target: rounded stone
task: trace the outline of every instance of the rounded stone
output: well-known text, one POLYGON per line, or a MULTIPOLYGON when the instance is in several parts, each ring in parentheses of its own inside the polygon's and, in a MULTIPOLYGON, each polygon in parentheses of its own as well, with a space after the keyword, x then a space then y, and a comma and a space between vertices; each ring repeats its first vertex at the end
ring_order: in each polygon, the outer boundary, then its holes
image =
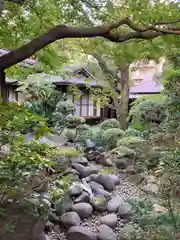
POLYGON ((114 196, 108 203, 108 205, 107 208, 108 212, 117 212, 118 211, 118 207, 120 206, 122 199, 119 195, 114 196))
POLYGON ((69 212, 65 213, 61 216, 60 221, 63 225, 64 227, 69 228, 73 226, 79 226, 81 222, 79 215, 75 212, 69 212))
POLYGON ((98 228, 98 239, 101 240, 117 240, 117 236, 116 235, 111 228, 106 225, 100 225, 98 228))
POLYGON ((110 214, 105 216, 104 216, 100 218, 101 225, 102 224, 106 225, 112 228, 116 227, 118 220, 116 214, 110 214))
POLYGON ((83 188, 77 183, 78 184, 73 184, 70 188, 69 190, 70 194, 70 196, 78 196, 83 192, 83 188))
POLYGON ((78 204, 74 204, 72 207, 72 211, 76 212, 80 217, 82 219, 90 217, 92 215, 93 209, 91 205, 87 203, 76 203, 78 204))

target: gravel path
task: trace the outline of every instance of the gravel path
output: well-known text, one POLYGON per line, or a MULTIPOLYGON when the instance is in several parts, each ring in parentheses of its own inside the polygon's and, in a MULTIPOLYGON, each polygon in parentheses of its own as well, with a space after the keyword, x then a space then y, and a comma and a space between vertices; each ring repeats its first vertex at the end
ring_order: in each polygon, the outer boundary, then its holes
MULTIPOLYGON (((142 198, 146 196, 144 192, 141 191, 138 187, 131 183, 126 180, 125 174, 122 173, 118 174, 118 170, 117 172, 116 169, 114 173, 120 177, 120 185, 117 186, 115 190, 111 193, 112 195, 113 196, 118 195, 122 197, 123 199, 127 200, 129 199, 142 198)), ((106 212, 100 213, 95 211, 91 218, 86 219, 82 222, 81 226, 89 228, 89 229, 95 233, 97 233, 97 226, 101 225, 100 224, 100 218, 105 215, 109 213, 106 212)), ((49 236, 50 240, 65 240, 67 239, 65 235, 65 233, 61 232, 58 226, 55 226, 55 227, 52 233, 49 234, 49 236)), ((127 220, 125 220, 118 218, 118 223, 115 229, 114 230, 115 233, 118 233, 122 227, 123 227, 127 224, 127 220)))

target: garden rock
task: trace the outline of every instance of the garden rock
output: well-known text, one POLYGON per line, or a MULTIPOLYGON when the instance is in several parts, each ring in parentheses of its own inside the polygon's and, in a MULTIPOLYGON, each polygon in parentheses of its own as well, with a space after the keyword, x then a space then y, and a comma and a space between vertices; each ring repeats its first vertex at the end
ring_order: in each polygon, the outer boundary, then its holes
POLYGON ((124 240, 131 239, 131 236, 132 238, 135 232, 135 229, 133 225, 127 225, 121 229, 120 232, 119 236, 119 240, 124 240))
POLYGON ((107 200, 105 201, 109 201, 111 198, 111 194, 107 191, 103 189, 99 188, 97 188, 93 190, 94 195, 97 196, 102 196, 107 200))
POLYGON ((92 161, 96 159, 100 154, 100 152, 96 151, 88 151, 86 154, 87 159, 90 161, 92 161))
POLYGON ((92 189, 93 190, 100 189, 104 189, 104 187, 100 184, 94 181, 90 181, 89 184, 92 189))
POLYGON ((115 185, 119 185, 120 183, 120 178, 117 176, 113 174, 110 174, 110 176, 113 180, 114 178, 115 185))
POLYGON ((132 165, 132 160, 129 158, 124 158, 126 157, 122 158, 116 158, 114 161, 115 164, 117 168, 121 169, 125 169, 130 165, 132 165))
POLYGON ((131 205, 127 202, 123 200, 121 200, 118 210, 118 213, 120 217, 125 218, 131 216, 133 213, 133 209, 131 205))
POLYGON ((100 174, 95 177, 91 177, 92 179, 93 180, 104 186, 105 189, 109 191, 113 191, 115 188, 115 181, 113 177, 109 174, 100 174))
POLYGON ((72 185, 69 190, 70 196, 73 196, 71 197, 75 196, 79 196, 83 191, 83 189, 81 185, 77 183, 76 183, 72 185))
POLYGON ((113 197, 112 198, 108 203, 108 207, 107 208, 108 212, 118 212, 118 209, 121 203, 122 199, 119 195, 117 195, 113 197))
POLYGON ((56 214, 59 216, 62 214, 71 210, 73 203, 71 199, 63 199, 65 200, 59 199, 61 200, 57 200, 54 205, 55 211, 56 209, 56 214))
POLYGON ((76 212, 80 217, 82 219, 90 217, 92 215, 93 209, 91 205, 87 203, 76 203, 78 204, 74 204, 72 208, 72 211, 76 212))
POLYGON ((88 160, 84 157, 71 157, 70 161, 71 159, 71 163, 78 163, 83 165, 86 166, 88 165, 88 160))
POLYGON ((73 163, 72 166, 79 172, 81 177, 84 178, 92 174, 95 174, 99 172, 99 171, 95 166, 91 165, 90 165, 86 167, 82 165, 77 163, 73 163))
POLYGON ((39 239, 40 240, 50 240, 48 236, 46 234, 42 233, 39 239))
POLYGON ((91 198, 90 202, 93 208, 97 211, 101 211, 101 212, 106 210, 107 208, 107 203, 105 198, 101 196, 94 196, 96 197, 92 197, 92 200, 91 198))
POLYGON ((97 238, 95 234, 88 229, 84 227, 80 226, 73 226, 75 227, 71 227, 68 231, 67 236, 67 240, 97 240, 97 238))
POLYGON ((65 213, 61 216, 60 221, 65 228, 69 228, 73 226, 79 226, 81 222, 79 215, 75 212, 68 212, 66 213, 65 213))
POLYGON ((74 201, 74 203, 78 203, 83 202, 88 203, 90 198, 89 194, 87 192, 83 191, 81 195, 77 197, 74 201))
POLYGON ((101 240, 117 240, 117 236, 116 235, 111 228, 106 225, 100 225, 98 228, 98 239, 101 240))
POLYGON ((100 223, 104 225, 106 225, 112 228, 114 228, 117 224, 118 220, 116 214, 110 214, 105 216, 104 216, 100 218, 100 223))
POLYGON ((99 155, 98 155, 93 159, 97 162, 95 163, 102 164, 104 166, 113 166, 113 164, 111 160, 107 154, 105 153, 99 153, 99 155))

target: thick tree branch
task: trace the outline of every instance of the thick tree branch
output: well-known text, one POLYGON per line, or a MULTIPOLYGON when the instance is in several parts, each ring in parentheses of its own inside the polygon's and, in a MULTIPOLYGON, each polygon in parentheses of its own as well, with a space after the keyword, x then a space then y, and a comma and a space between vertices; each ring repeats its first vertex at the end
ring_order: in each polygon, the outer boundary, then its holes
MULTIPOLYGON (((102 37, 107 39, 113 42, 117 42, 119 43, 127 41, 133 39, 152 39, 161 36, 169 34, 173 34, 180 35, 180 27, 175 26, 174 28, 168 26, 173 22, 158 22, 153 25, 147 27, 143 29, 135 25, 129 18, 125 18, 115 23, 94 27, 72 27, 64 25, 60 25, 56 26, 40 36, 19 48, 15 50, 10 52, 7 54, 0 57, 0 69, 6 69, 24 60, 54 41, 61 39, 70 38, 85 38, 102 37), (126 34, 122 35, 112 30, 116 30, 123 25, 127 25, 130 29, 132 31, 126 34)), ((180 22, 180 20, 172 21, 176 23, 176 24, 180 22)))

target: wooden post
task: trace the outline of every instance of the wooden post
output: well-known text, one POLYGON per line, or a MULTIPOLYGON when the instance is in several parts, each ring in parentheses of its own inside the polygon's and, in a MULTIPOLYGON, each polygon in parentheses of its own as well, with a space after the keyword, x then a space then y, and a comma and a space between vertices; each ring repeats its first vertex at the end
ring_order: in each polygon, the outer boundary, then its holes
POLYGON ((6 103, 8 101, 7 90, 7 86, 5 80, 5 74, 4 70, 0 70, 0 91, 1 95, 0 95, 4 103, 6 103))

